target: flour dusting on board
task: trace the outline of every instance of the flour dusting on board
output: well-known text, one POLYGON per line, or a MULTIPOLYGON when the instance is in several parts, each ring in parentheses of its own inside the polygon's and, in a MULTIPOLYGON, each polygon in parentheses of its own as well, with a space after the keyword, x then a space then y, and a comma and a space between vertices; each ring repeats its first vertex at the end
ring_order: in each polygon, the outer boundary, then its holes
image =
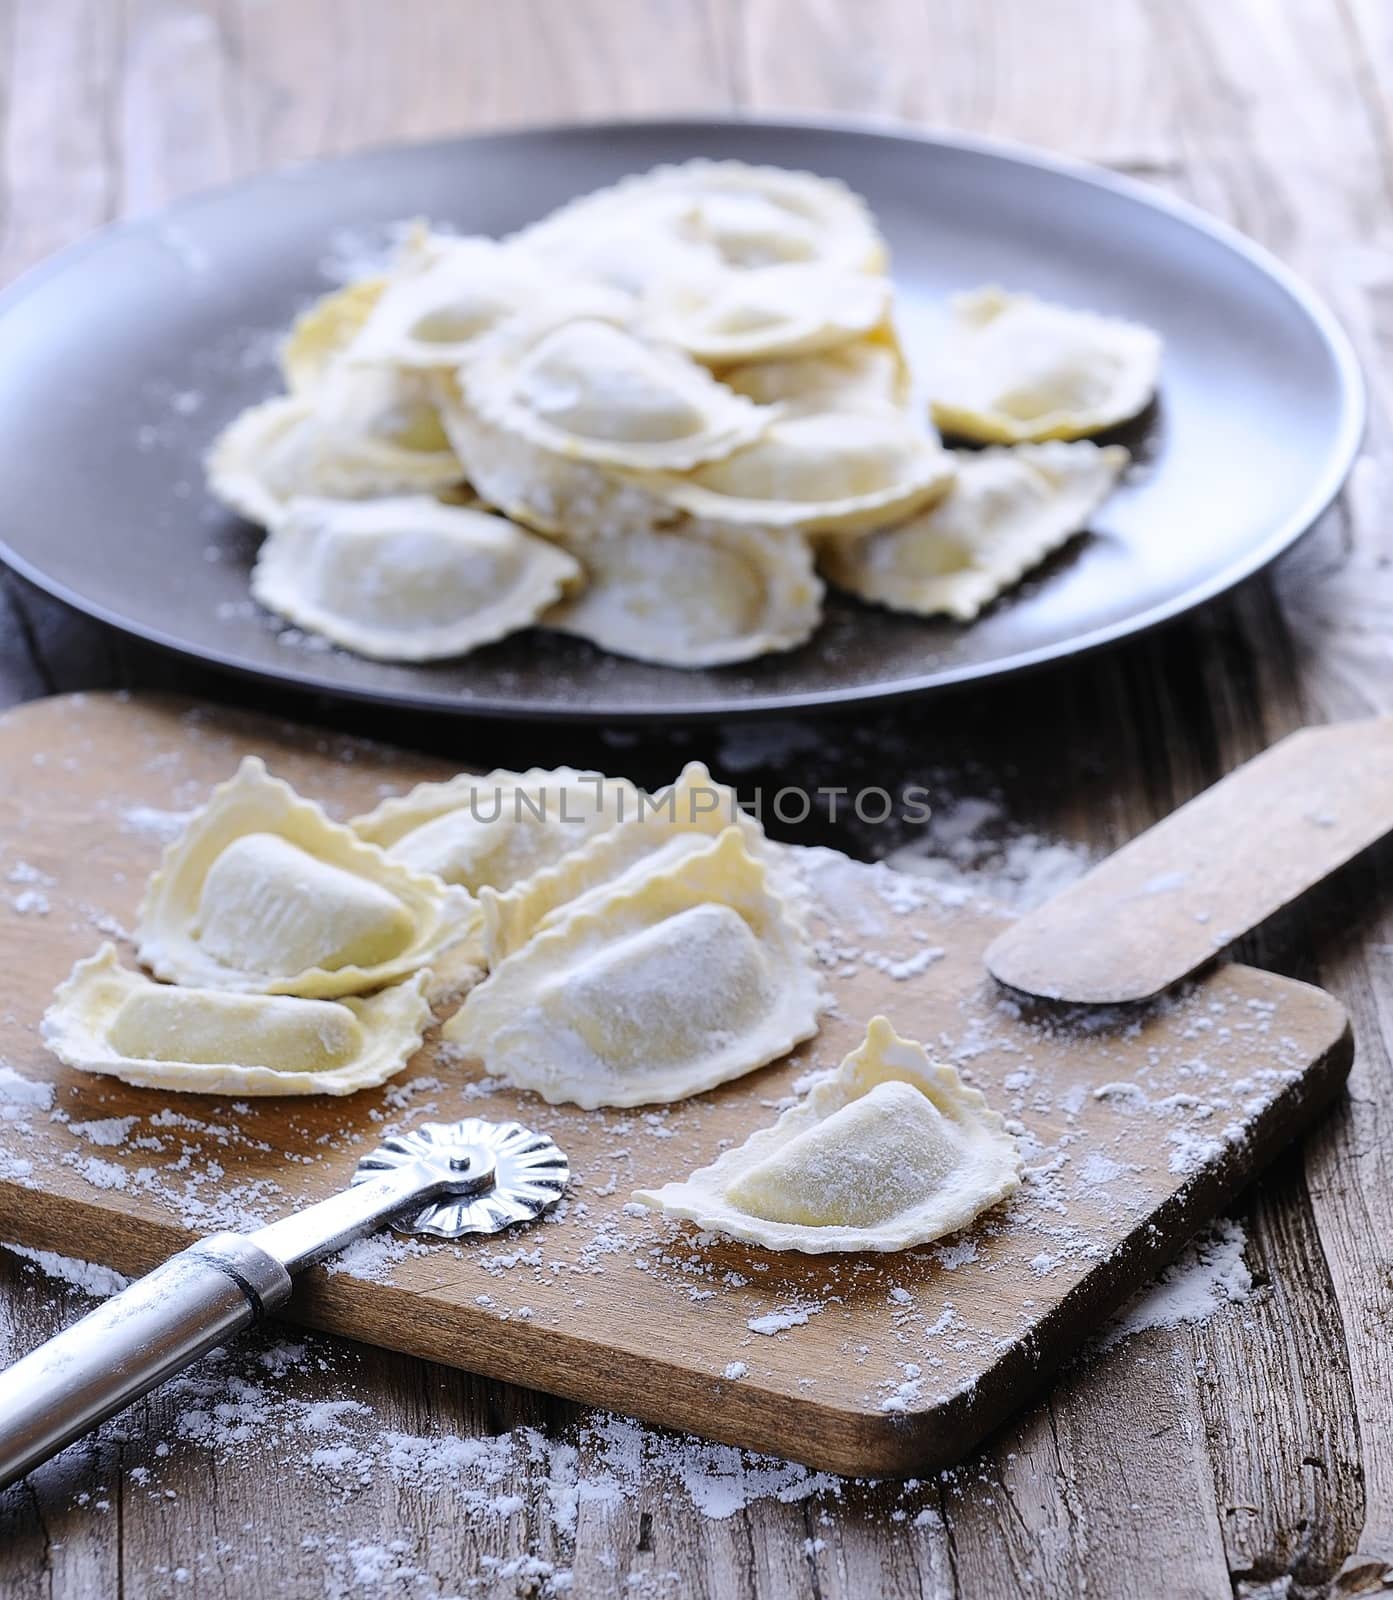
MULTIPOLYGON (((1173 1187, 1219 1150, 1228 1150, 1308 1063, 1282 1009, 1232 980, 1133 1010, 1033 1008, 986 982, 976 955, 986 905, 1020 909, 1088 864, 1084 852, 1014 827, 995 799, 943 798, 917 841, 883 829, 900 871, 815 848, 777 856, 800 903, 834 1007, 823 1035, 795 1060, 750 1078, 748 1095, 768 1122, 841 1059, 844 1039, 865 1029, 864 996, 928 1016, 925 1044, 986 1094, 1021 1142, 1027 1175, 1020 1195, 966 1233, 884 1259, 818 1257, 792 1264, 665 1220, 631 1200, 633 1191, 683 1173, 748 1132, 719 1097, 624 1111, 518 1105, 505 1084, 438 1056, 354 1105, 306 1108, 151 1095, 137 1100, 100 1082, 46 1081, 18 1041, 0 1065, 0 1149, 6 1178, 29 1181, 13 1163, 59 1163, 67 1188, 195 1232, 252 1228, 321 1193, 388 1134, 461 1114, 528 1115, 585 1154, 569 1196, 549 1219, 514 1237, 453 1243, 375 1236, 329 1262, 325 1304, 389 1300, 386 1289, 451 1295, 471 1337, 535 1341, 547 1328, 593 1330, 596 1308, 630 1307, 693 1333, 686 1356, 723 1405, 755 1411, 764 1393, 854 1404, 887 1430, 940 1401, 962 1399, 1065 1293, 1151 1215, 1156 1182, 1173 1187)), ((588 1549, 640 1550, 640 1505, 672 1505, 678 1519, 719 1522, 777 1504, 803 1505, 811 1568, 837 1539, 840 1511, 862 1484, 597 1412, 544 1412, 571 1421, 486 1435, 457 1395, 484 1383, 439 1370, 410 1412, 358 1377, 352 1346, 282 1333, 206 1359, 149 1408, 156 1435, 121 1424, 120 1494, 162 1496, 197 1463, 279 1472, 317 1486, 300 1504, 353 1505, 355 1534, 296 1528, 294 1545, 322 1567, 324 1592, 473 1593, 475 1584, 550 1596, 577 1587, 588 1549), (443 1586, 430 1541, 391 1517, 397 1495, 408 1491, 444 1523, 466 1519, 479 1552, 467 1585, 443 1586)), ((1130 1361, 1128 1336, 1188 1340, 1183 1323, 1242 1312, 1252 1288, 1237 1224, 1221 1222, 1105 1333, 1114 1361, 1130 1361)), ((112 794, 104 826, 150 867, 208 782, 166 742, 150 740, 143 782, 112 794)), ((22 936, 131 918, 139 874, 106 882, 100 861, 75 894, 24 876, 5 889, 44 888, 54 912, 22 936)), ((966 1467, 874 1491, 895 1524, 941 1539, 943 1497, 994 1468, 990 1451, 966 1467)), ((340 818, 361 809, 363 789, 391 771, 370 752, 325 734, 319 798, 340 818)), ((735 765, 775 758, 793 768, 810 754, 798 730, 728 740, 735 765)), ((212 715, 181 723, 181 740, 231 770, 235 749, 212 715)), ((91 1292, 116 1285, 84 1263, 27 1251, 30 1264, 91 1292)), ((614 1578, 619 1592, 666 1594, 657 1557, 614 1578)), ((219 1551, 182 1549, 166 1588, 216 1570, 219 1551)), ((259 1547, 239 1542, 238 1559, 265 1561, 268 1584, 278 1572, 274 1528, 259 1547)))

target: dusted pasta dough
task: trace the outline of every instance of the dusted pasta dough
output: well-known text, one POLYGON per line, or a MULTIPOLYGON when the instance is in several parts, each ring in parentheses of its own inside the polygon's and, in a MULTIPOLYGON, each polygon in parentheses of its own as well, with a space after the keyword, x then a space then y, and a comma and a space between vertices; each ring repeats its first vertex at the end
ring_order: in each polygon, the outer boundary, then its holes
MULTIPOLYGON (((976 444, 1022 446, 1078 442, 1141 413, 1158 387, 1161 340, 1140 324, 989 287, 955 298, 947 337, 913 378, 899 334, 886 246, 866 202, 841 182, 781 168, 699 159, 638 174, 572 201, 508 238, 460 237, 414 223, 388 269, 324 296, 298 318, 281 353, 289 394, 250 408, 223 430, 206 460, 211 492, 272 532, 253 571, 253 596, 280 615, 370 659, 413 663, 458 657, 534 625, 656 667, 708 671, 805 646, 823 620, 824 576, 855 595, 906 612, 969 621, 1087 521, 1122 457, 973 457, 945 450, 938 427, 976 444), (429 499, 472 514, 439 516, 429 499)), ((586 654, 534 640, 563 673, 586 654)), ((509 674, 528 646, 520 641, 481 670, 509 674)))
POLYGON ((373 276, 349 284, 322 297, 297 318, 281 349, 280 366, 288 388, 292 393, 311 391, 320 385, 367 322, 384 290, 387 280, 381 276, 373 276))
POLYGON ((765 867, 750 854, 738 827, 723 832, 714 848, 688 855, 673 866, 587 898, 505 960, 468 997, 444 1028, 444 1040, 514 1086, 534 1090, 550 1103, 572 1103, 586 1109, 668 1102, 694 1095, 774 1061, 816 1030, 822 999, 811 949, 783 900, 769 889, 765 867))
POLYGON ((436 381, 441 419, 465 474, 484 499, 517 521, 575 546, 580 540, 646 533, 656 526, 676 521, 682 515, 649 486, 649 474, 630 474, 572 458, 487 422, 460 396, 457 385, 447 379, 436 381))
POLYGON ((831 349, 871 332, 888 318, 892 292, 888 279, 856 271, 802 262, 744 270, 718 269, 668 281, 650 292, 645 308, 645 323, 655 334, 710 365, 802 356, 831 349))
POLYGON ((555 862, 593 836, 638 813, 639 792, 629 780, 564 767, 515 773, 501 770, 482 775, 462 774, 447 781, 420 784, 407 795, 387 799, 372 812, 353 819, 350 825, 360 838, 383 848, 392 861, 475 891, 486 884, 502 891, 555 862))
POLYGON ((638 795, 633 809, 614 826, 505 890, 482 889, 483 951, 490 969, 523 946, 534 933, 555 924, 572 906, 583 906, 589 896, 631 886, 640 878, 668 868, 688 854, 711 848, 727 827, 739 828, 752 855, 764 849, 763 828, 740 808, 735 790, 716 782, 702 762, 690 762, 672 785, 651 795, 638 795))
POLYGON ((733 268, 756 268, 784 263, 813 262, 870 273, 884 272, 888 261, 884 242, 863 199, 837 180, 781 168, 699 159, 679 165, 661 166, 575 200, 516 236, 521 244, 547 258, 564 257, 572 241, 596 238, 618 230, 632 240, 650 234, 708 255, 733 268))
POLYGON ((964 1084, 954 1068, 932 1062, 922 1045, 900 1038, 885 1017, 872 1020, 864 1043, 778 1119, 685 1180, 634 1194, 643 1204, 751 1244, 800 1252, 897 1251, 928 1242, 964 1227, 1019 1188, 1023 1163, 1016 1143, 980 1092, 964 1084))
POLYGON ((796 647, 809 637, 820 621, 823 590, 808 544, 798 532, 692 520, 630 536, 578 540, 572 550, 583 563, 587 582, 579 593, 564 600, 543 617, 542 626, 582 637, 616 654, 665 665, 692 668, 716 666, 796 647))
POLYGON ((445 489, 459 482, 463 472, 444 431, 427 379, 392 369, 335 367, 314 390, 264 401, 243 412, 216 438, 206 466, 212 493, 248 519, 269 527, 295 496, 348 499, 445 489))
POLYGON ((458 238, 416 230, 346 354, 349 362, 380 363, 412 369, 427 369, 457 366, 481 335, 547 292, 547 275, 525 253, 485 237, 458 238))
POLYGON ((876 410, 798 412, 778 418, 756 441, 718 461, 661 481, 661 492, 671 504, 693 517, 712 522, 760 525, 808 532, 855 532, 885 525, 941 498, 951 483, 955 464, 933 436, 898 411, 876 410))
POLYGON ((584 582, 581 566, 558 547, 531 534, 506 519, 476 509, 446 505, 427 495, 358 501, 294 500, 263 543, 252 576, 252 594, 264 607, 359 654, 382 660, 422 661, 457 656, 532 623, 569 589, 584 582))
POLYGON ((1162 342, 1152 330, 1131 322, 1055 305, 1030 296, 989 287, 954 299, 952 330, 930 372, 933 419, 945 432, 986 444, 1085 438, 1137 416, 1153 399, 1158 381, 1162 342))
POLYGON ((784 414, 868 410, 902 410, 909 400, 910 376, 905 356, 893 328, 886 324, 867 337, 857 339, 818 354, 748 362, 721 369, 722 382, 761 405, 778 405, 784 414))
POLYGON ((432 1014, 424 993, 430 974, 423 971, 366 999, 307 999, 163 985, 119 966, 114 945, 105 943, 95 956, 80 962, 57 991, 40 1028, 46 1047, 69 1067, 115 1076, 134 1085, 185 1092, 246 1095, 350 1094, 383 1083, 402 1070, 419 1047, 432 1014))
POLYGON ((648 339, 630 326, 627 305, 598 292, 552 305, 540 313, 511 318, 475 344, 458 373, 465 400, 484 420, 565 458, 635 470, 679 470, 720 457, 761 434, 770 414, 719 383, 697 364, 669 346, 648 339))
POLYGON ((183 984, 254 993, 330 997, 371 991, 415 972, 474 932, 480 914, 470 893, 394 862, 268 773, 260 758, 248 757, 231 780, 219 786, 167 850, 139 908, 137 935, 139 959, 159 977, 183 984))
POLYGON ((936 506, 897 526, 850 541, 830 536, 819 543, 819 566, 835 586, 892 609, 922 615, 943 614, 967 622, 1082 528, 1113 488, 1130 457, 1122 447, 1057 441, 960 454, 953 488, 936 506))

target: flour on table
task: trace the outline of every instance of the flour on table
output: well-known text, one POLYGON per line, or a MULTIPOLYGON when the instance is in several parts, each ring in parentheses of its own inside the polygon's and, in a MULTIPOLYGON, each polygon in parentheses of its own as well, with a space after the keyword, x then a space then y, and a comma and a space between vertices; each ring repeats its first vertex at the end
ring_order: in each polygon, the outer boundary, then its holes
POLYGON ((130 1281, 127 1277, 109 1268, 80 1259, 12 1243, 0 1242, 0 1248, 37 1266, 46 1276, 66 1283, 95 1298, 106 1298, 127 1287, 130 1281))
POLYGON ((1097 1342, 1106 1350, 1132 1335, 1147 1328, 1172 1328, 1185 1323, 1201 1323, 1224 1308, 1247 1301, 1253 1292, 1253 1279, 1244 1259, 1246 1235, 1240 1223, 1221 1217, 1186 1246, 1176 1261, 1162 1272, 1151 1287, 1141 1292, 1101 1331, 1097 1342))

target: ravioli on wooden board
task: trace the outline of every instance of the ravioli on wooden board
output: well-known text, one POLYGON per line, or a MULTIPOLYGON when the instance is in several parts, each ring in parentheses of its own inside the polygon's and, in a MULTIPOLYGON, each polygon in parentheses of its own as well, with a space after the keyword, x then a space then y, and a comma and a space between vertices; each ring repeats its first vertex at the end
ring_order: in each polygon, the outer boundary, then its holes
POLYGON ((107 943, 92 957, 78 963, 44 1015, 41 1031, 45 1046, 69 1067, 117 1077, 133 1085, 186 1092, 241 1095, 345 1095, 386 1082, 405 1066, 419 1047, 433 1014, 424 993, 430 974, 424 971, 366 998, 310 999, 162 984, 120 966, 114 945, 107 943))
POLYGON ((587 1108, 664 1103, 700 1093, 777 1059, 815 1032, 823 998, 811 949, 787 903, 769 887, 766 868, 749 851, 738 827, 723 832, 714 849, 685 856, 667 869, 629 883, 622 879, 579 904, 508 957, 470 994, 442 1031, 446 1044, 482 1062, 487 1072, 554 1102, 587 1108))
POLYGON ((801 1252, 896 1251, 931 1241, 964 1227, 1019 1188, 1023 1163, 1016 1142, 979 1091, 964 1084, 954 1067, 933 1063, 922 1045, 900 1038, 884 1016, 872 1020, 864 1043, 775 1122, 686 1179, 634 1194, 639 1202, 751 1244, 801 1252))
POLYGON ((159 977, 180 984, 246 992, 325 998, 369 992, 416 972, 474 932, 480 915, 469 891, 398 864, 268 773, 259 757, 247 757, 234 778, 218 787, 167 850, 140 906, 137 933, 139 959, 159 977))

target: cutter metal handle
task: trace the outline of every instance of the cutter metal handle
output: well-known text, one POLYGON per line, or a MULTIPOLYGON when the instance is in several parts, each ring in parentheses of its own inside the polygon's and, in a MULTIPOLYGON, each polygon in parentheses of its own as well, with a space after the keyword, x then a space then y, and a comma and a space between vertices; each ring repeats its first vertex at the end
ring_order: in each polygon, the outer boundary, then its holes
POLYGON ((248 1328, 290 1298, 292 1274, 376 1230, 405 1211, 445 1197, 469 1195, 494 1183, 492 1165, 471 1154, 455 1156, 453 1165, 413 1160, 248 1235, 219 1233, 182 1251, 0 1374, 0 1489, 11 1483, 232 1336, 248 1328))
POLYGON ((284 1266, 245 1237, 224 1232, 183 1251, 0 1374, 0 1488, 12 1482, 233 1335, 245 1329, 290 1297, 292 1278, 284 1266))

